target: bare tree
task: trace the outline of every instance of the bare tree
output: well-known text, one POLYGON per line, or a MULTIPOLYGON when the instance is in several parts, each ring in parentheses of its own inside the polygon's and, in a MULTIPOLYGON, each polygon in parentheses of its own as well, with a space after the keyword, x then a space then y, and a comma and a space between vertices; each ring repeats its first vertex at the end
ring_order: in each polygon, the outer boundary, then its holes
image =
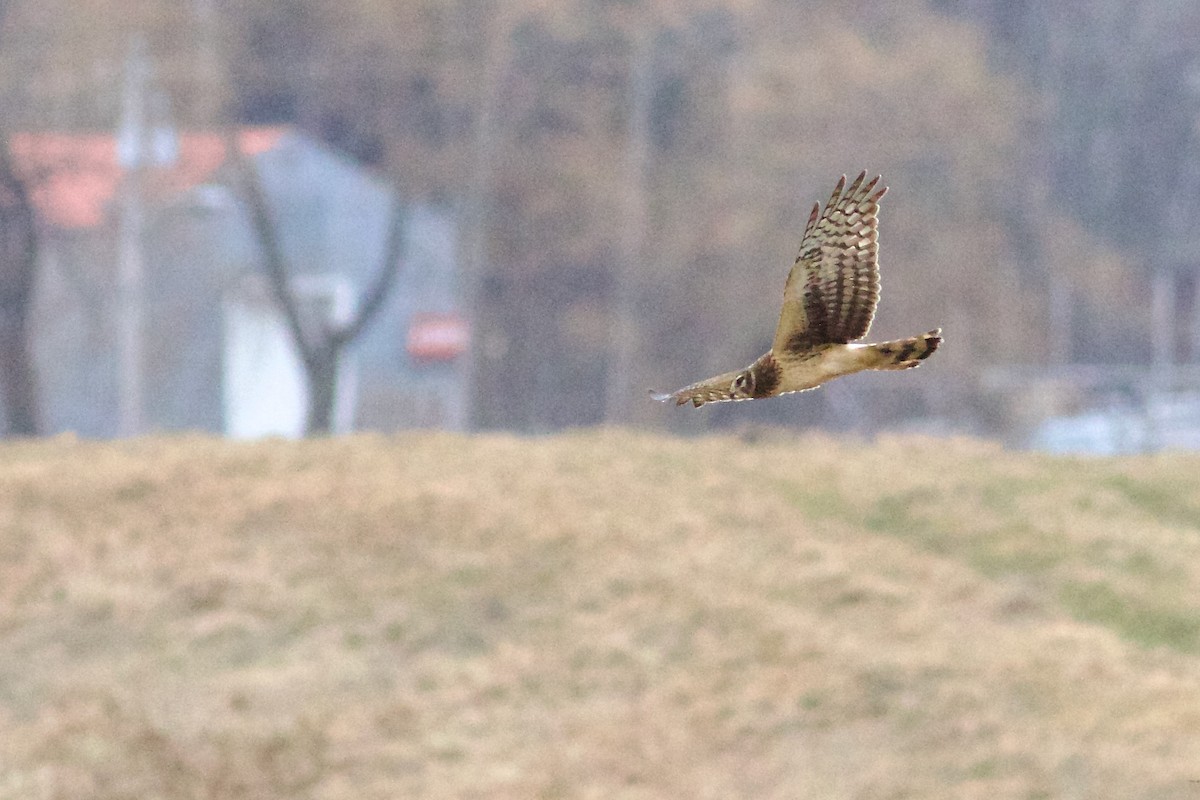
MULTIPOLYGON (((8 132, 0 132, 0 395, 3 399, 5 431, 8 435, 27 436, 37 435, 39 428, 37 390, 29 343, 28 328, 38 261, 38 238, 34 212, 26 180, 18 171, 12 159, 8 132)), ((11 5, 7 0, 0 0, 0 30, 11 5)))
POLYGON ((263 266, 272 294, 282 313, 305 371, 308 396, 306 435, 322 435, 330 433, 337 391, 338 366, 346 347, 360 335, 382 306, 395 284, 404 234, 403 205, 395 198, 381 262, 373 281, 361 298, 353 317, 344 324, 335 326, 322 319, 308 319, 303 315, 291 281, 292 272, 283 249, 278 226, 256 167, 241 151, 234 134, 229 132, 226 146, 235 170, 237 189, 249 213, 249 221, 260 248, 263 266))
POLYGON ((28 334, 29 320, 38 261, 38 240, 34 214, 27 186, 14 167, 8 148, 7 135, 0 138, 0 384, 3 388, 5 428, 9 435, 24 436, 36 435, 39 429, 37 392, 28 334))

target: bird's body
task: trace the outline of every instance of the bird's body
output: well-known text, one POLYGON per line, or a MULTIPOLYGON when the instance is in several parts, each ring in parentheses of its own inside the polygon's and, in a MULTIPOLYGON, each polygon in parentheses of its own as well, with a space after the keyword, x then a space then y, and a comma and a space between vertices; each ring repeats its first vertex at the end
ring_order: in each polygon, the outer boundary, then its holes
POLYGON ((840 180, 822 214, 819 203, 813 208, 801 244, 801 250, 785 286, 783 309, 771 349, 746 368, 725 373, 669 393, 652 395, 660 401, 698 406, 711 402, 757 399, 811 389, 839 376, 870 369, 897 370, 913 368, 935 351, 941 342, 940 328, 911 338, 878 343, 856 343, 869 329, 879 297, 877 226, 878 202, 888 189, 876 189, 879 176, 864 185, 865 171, 847 189, 845 176, 840 180))

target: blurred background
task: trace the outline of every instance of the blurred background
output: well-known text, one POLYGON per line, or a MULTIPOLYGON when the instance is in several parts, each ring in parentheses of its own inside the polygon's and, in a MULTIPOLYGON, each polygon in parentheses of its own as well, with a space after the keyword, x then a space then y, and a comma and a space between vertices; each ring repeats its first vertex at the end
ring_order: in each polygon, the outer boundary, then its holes
POLYGON ((1111 0, 1079 5, 989 0, 643 2, 226 0, 2 0, 0 7, 0 385, 6 434, 111 436, 193 429, 235 436, 432 427, 540 432, 607 423, 693 432, 750 422, 868 433, 886 429, 976 433, 1046 450, 1117 452, 1200 446, 1200 267, 1192 225, 1200 206, 1200 8, 1194 2, 1111 0), (747 406, 678 410, 650 402, 646 388, 667 389, 747 363, 770 345, 783 284, 811 203, 826 198, 840 174, 880 171, 890 188, 880 222, 883 298, 871 337, 892 338, 943 326, 948 345, 916 374, 854 376, 810 393, 747 406))
POLYGON ((1197 800, 1200 768, 1200 454, 1092 458, 1043 455, 1200 449, 1200 256, 1200 3, 1190 2, 979 0, 657 0, 0 0, 0 436, 0 610, 0 800, 324 798, 1013 798, 1197 800), (943 327, 947 344, 916 372, 854 375, 812 392, 759 403, 667 408, 645 395, 746 364, 769 346, 804 220, 842 174, 882 173, 882 302, 870 336, 878 341, 943 327))

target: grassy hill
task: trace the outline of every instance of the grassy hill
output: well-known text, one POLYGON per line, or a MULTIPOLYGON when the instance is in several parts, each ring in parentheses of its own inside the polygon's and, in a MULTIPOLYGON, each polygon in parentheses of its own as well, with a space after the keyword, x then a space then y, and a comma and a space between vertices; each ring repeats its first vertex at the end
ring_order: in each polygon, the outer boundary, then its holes
POLYGON ((238 445, 199 437, 98 444, 63 439, 0 446, 0 799, 12 798, 1125 798, 1200 798, 1200 463, 1200 456, 1173 455, 1117 460, 1076 460, 1012 453, 982 442, 901 438, 862 443, 815 436, 683 439, 623 432, 588 432, 545 438, 432 434, 238 445))

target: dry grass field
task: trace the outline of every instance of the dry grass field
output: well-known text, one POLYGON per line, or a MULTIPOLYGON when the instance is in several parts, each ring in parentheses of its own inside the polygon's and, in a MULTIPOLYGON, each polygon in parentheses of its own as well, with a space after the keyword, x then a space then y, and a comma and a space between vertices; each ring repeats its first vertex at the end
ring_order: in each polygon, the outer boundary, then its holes
POLYGON ((583 432, 546 438, 434 434, 241 444, 196 437, 93 444, 66 439, 0 445, 0 798, 543 798, 1200 798, 1200 457, 1179 454, 1105 461, 1040 457, 979 442, 899 438, 867 443, 812 436, 682 439, 622 432, 583 432))

